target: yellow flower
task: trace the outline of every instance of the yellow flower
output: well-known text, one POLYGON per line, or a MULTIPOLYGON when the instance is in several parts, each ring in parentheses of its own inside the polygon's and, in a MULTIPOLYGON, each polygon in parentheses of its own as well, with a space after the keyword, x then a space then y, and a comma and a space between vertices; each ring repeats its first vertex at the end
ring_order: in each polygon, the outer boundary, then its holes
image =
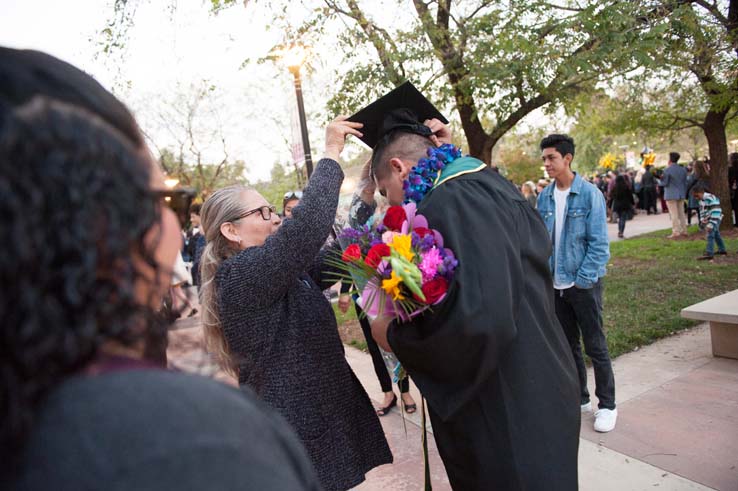
POLYGON ((408 234, 403 235, 398 235, 394 236, 390 247, 403 257, 409 261, 411 261, 415 255, 412 251, 411 246, 412 237, 408 234))
POLYGON ((386 293, 392 295, 393 300, 403 300, 404 296, 400 292, 400 284, 402 283, 402 279, 393 271, 392 271, 390 279, 386 279, 382 281, 382 287, 386 293))

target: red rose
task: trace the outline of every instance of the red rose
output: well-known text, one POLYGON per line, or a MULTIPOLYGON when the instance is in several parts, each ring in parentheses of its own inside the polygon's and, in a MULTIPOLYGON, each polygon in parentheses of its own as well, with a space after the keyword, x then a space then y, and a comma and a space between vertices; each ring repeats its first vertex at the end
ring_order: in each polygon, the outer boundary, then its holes
MULTIPOLYGON (((446 279, 442 277, 438 277, 429 281, 422 286, 421 289, 426 298, 424 303, 431 305, 438 301, 448 290, 448 283, 446 279)), ((420 299, 416 296, 415 296, 416 300, 420 299)))
POLYGON ((376 269, 381 262, 383 257, 388 257, 391 253, 389 246, 387 244, 381 243, 382 244, 377 244, 371 247, 366 256, 365 260, 366 264, 375 269, 376 269))
POLYGON ((418 235, 419 238, 423 238, 423 237, 432 233, 433 232, 429 229, 425 227, 417 227, 412 230, 418 235))
POLYGON ((400 231, 403 223, 407 220, 407 216, 405 210, 400 206, 391 206, 387 211, 383 219, 383 223, 389 230, 394 231, 400 231))
POLYGON ((342 260, 345 262, 350 262, 362 259, 361 258, 361 250, 358 244, 352 244, 346 248, 342 255, 342 260))

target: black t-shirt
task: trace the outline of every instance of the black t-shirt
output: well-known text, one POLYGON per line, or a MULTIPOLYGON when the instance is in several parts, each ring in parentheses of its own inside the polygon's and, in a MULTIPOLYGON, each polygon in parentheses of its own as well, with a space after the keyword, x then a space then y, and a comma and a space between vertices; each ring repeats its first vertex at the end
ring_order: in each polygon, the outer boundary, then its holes
POLYGON ((35 426, 24 452, 21 472, 11 489, 18 490, 178 490, 317 490, 321 489, 306 453, 285 422, 256 399, 249 390, 239 390, 202 377, 160 370, 143 369, 122 371, 95 376, 81 376, 70 379, 49 395, 37 417, 35 426))

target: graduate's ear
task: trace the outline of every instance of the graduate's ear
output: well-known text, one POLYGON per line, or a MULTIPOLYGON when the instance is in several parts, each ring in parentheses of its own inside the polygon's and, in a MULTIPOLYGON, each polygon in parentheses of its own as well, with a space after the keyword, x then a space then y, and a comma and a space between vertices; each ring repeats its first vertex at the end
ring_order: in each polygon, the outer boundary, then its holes
POLYGON ((404 180, 407 176, 409 174, 410 168, 402 159, 396 157, 390 159, 390 165, 393 174, 399 174, 399 177, 404 180))

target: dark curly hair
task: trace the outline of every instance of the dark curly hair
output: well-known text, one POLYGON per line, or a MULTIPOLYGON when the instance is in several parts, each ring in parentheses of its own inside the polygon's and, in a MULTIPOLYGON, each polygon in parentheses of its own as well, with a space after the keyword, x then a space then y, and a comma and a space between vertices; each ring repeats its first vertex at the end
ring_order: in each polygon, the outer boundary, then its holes
POLYGON ((547 148, 555 148, 555 150, 563 156, 570 154, 574 157, 575 151, 575 144, 573 138, 568 135, 562 134, 550 134, 542 139, 540 143, 540 149, 543 150, 547 148))
POLYGON ((101 346, 111 341, 130 347, 153 333, 161 334, 165 328, 153 310, 136 299, 133 285, 144 279, 136 265, 138 257, 158 272, 153 255, 157 240, 143 240, 161 217, 161 203, 152 193, 150 183, 151 165, 142 148, 104 120, 80 108, 38 96, 26 104, 2 115, 0 138, 0 212, 0 241, 5 249, 0 256, 0 377, 0 473, 12 473, 43 398, 66 378, 82 370, 97 354, 101 346))

